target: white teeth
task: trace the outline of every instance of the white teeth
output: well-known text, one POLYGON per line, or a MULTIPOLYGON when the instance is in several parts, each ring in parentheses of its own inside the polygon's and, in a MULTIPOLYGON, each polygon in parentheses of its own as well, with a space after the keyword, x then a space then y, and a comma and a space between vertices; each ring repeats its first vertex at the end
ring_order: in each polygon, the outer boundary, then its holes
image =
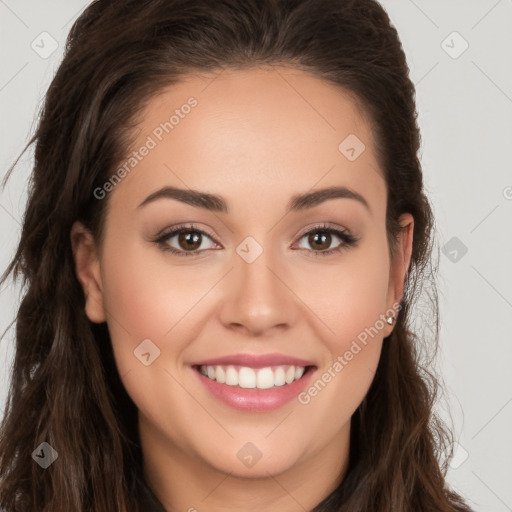
POLYGON ((216 368, 215 375, 215 379, 220 383, 225 383, 226 379, 226 374, 222 367, 221 368, 220 366, 216 368))
POLYGON ((239 381, 239 376, 237 370, 232 367, 228 367, 225 377, 225 384, 233 386, 237 386, 239 381))
POLYGON ((285 372, 283 368, 282 367, 278 367, 274 372, 274 385, 277 386, 281 386, 285 384, 286 382, 285 372))
POLYGON ((268 367, 257 369, 246 367, 240 367, 238 371, 234 366, 200 366, 199 370, 201 374, 220 383, 224 383, 231 386, 238 386, 249 389, 268 389, 274 387, 283 386, 301 378, 305 371, 305 367, 283 366, 268 367))
POLYGON ((252 388, 256 387, 256 373, 252 368, 242 367, 238 373, 238 385, 243 388, 252 388))
POLYGON ((271 368, 267 367, 259 370, 257 376, 257 380, 256 387, 259 389, 266 389, 270 388, 274 386, 274 374, 271 368))

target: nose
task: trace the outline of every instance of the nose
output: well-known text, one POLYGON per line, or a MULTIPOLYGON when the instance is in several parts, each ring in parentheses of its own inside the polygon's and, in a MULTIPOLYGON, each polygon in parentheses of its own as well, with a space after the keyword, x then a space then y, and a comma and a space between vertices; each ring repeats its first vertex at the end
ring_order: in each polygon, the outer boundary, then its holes
POLYGON ((239 331, 251 336, 265 336, 272 331, 289 329, 299 318, 300 306, 301 302, 294 292, 291 273, 287 271, 284 265, 278 265, 275 260, 269 259, 270 251, 265 251, 254 261, 249 263, 236 255, 233 269, 229 273, 223 283, 223 294, 220 312, 220 320, 226 328, 239 331))

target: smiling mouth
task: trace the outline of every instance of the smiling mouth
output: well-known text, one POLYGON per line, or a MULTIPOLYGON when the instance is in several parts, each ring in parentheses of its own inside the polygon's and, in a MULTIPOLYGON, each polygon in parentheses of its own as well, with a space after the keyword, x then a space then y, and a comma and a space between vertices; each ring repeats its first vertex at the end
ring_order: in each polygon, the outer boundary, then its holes
POLYGON ((302 378, 316 368, 316 366, 279 365, 260 368, 253 368, 244 366, 232 365, 194 365, 193 368, 204 376, 216 382, 237 388, 250 389, 270 389, 288 385, 302 378))

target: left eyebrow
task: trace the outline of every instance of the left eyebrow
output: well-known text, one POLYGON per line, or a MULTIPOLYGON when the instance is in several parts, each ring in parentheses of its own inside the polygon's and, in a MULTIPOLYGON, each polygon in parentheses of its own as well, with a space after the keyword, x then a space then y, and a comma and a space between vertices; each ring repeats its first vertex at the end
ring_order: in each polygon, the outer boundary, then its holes
POLYGON ((287 206, 287 211, 300 211, 312 208, 328 200, 339 198, 353 199, 359 202, 371 213, 370 207, 366 199, 359 193, 344 186, 340 187, 331 187, 304 194, 293 196, 287 206))
MULTIPOLYGON (((138 209, 156 200, 165 198, 177 200, 184 203, 211 211, 225 213, 229 212, 228 206, 226 200, 221 196, 190 189, 182 189, 170 186, 166 186, 154 192, 147 197, 138 206, 138 209)), ((340 187, 331 187, 303 194, 294 195, 287 204, 287 212, 296 211, 301 211, 312 208, 328 200, 339 198, 343 198, 355 200, 360 203, 371 213, 370 207, 366 199, 359 193, 344 186, 340 187)))

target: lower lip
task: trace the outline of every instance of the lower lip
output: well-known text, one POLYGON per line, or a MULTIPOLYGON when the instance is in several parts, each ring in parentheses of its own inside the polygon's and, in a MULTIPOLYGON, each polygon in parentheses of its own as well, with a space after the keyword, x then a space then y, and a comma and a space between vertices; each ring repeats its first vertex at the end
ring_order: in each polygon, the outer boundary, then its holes
POLYGON ((248 389, 237 386, 231 386, 217 382, 201 374, 197 368, 193 369, 203 384, 213 395, 224 403, 236 409, 251 412, 264 412, 276 409, 284 405, 295 398, 303 391, 310 381, 317 368, 311 367, 304 374, 301 378, 292 382, 293 383, 266 389, 248 389))

